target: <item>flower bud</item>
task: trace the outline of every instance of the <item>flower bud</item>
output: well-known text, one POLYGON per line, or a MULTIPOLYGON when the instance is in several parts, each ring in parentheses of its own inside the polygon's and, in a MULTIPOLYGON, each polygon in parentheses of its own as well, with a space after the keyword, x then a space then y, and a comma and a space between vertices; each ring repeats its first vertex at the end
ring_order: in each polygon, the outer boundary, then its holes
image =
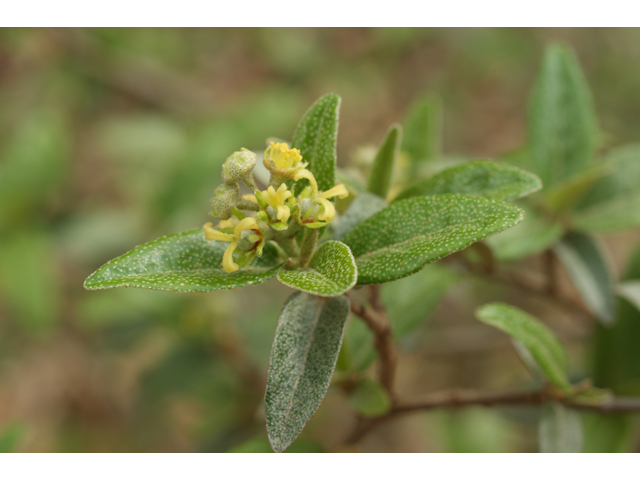
POLYGON ((243 148, 239 151, 237 151, 227 158, 222 168, 222 177, 224 182, 229 185, 232 185, 240 181, 246 184, 252 191, 256 189, 256 187, 252 172, 257 162, 257 157, 255 153, 247 149, 243 148))
POLYGON ((218 186, 214 193, 214 197, 210 199, 212 210, 212 215, 222 220, 226 220, 230 218, 232 214, 232 207, 233 207, 239 204, 244 200, 241 193, 239 186, 235 183, 231 185, 225 183, 218 186))

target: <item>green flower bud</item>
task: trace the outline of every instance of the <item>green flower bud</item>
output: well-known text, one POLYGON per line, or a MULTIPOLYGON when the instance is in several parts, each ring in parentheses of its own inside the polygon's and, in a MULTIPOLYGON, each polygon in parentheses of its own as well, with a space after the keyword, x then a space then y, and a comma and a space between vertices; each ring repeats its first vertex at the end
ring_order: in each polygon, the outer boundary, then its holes
POLYGON ((240 189, 237 183, 232 184, 234 185, 222 184, 217 187, 214 193, 214 197, 210 199, 212 210, 212 215, 222 220, 226 220, 230 218, 232 214, 232 208, 242 202, 243 200, 240 189))
POLYGON ((222 177, 224 182, 229 185, 232 185, 240 181, 246 184, 252 191, 257 188, 253 177, 252 172, 256 164, 257 158, 256 154, 248 149, 243 148, 239 151, 235 152, 227 158, 222 168, 222 177))

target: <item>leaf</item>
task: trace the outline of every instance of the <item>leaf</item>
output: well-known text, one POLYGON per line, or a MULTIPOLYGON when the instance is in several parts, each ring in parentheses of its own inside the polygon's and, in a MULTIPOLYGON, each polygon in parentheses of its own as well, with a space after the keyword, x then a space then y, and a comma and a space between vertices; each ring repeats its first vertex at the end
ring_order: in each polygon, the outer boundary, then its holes
POLYGON ((559 244, 554 247, 554 251, 558 257, 585 303, 603 324, 610 324, 614 321, 615 307, 612 278, 603 253, 594 239, 584 233, 570 232, 559 244))
POLYGON ((3 429, 0 433, 0 453, 12 453, 16 452, 21 441, 25 435, 26 429, 24 424, 13 423, 3 429))
POLYGON ((387 315, 392 325, 395 338, 399 339, 411 332, 421 324, 440 302, 450 287, 460 279, 461 275, 451 269, 434 264, 427 267, 416 274, 400 280, 386 284, 381 289, 382 299, 387 311, 387 315))
POLYGON ((566 180, 560 182, 545 193, 546 203, 555 211, 562 211, 571 209, 584 196, 585 192, 610 171, 610 165, 599 165, 599 166, 588 169, 566 180))
POLYGON ((486 241, 493 251, 494 257, 500 261, 513 261, 545 250, 559 241, 565 230, 560 222, 553 220, 546 216, 530 205, 524 206, 526 216, 524 221, 501 234, 487 239, 486 241))
POLYGON ((345 358, 345 369, 354 372, 360 372, 368 368, 377 359, 377 354, 374 346, 375 340, 372 332, 361 319, 352 316, 347 323, 341 353, 345 358))
POLYGON ((351 248, 358 268, 358 284, 363 285, 393 281, 417 272, 426 265, 454 252, 464 249, 472 243, 510 227, 523 220, 524 211, 510 204, 470 196, 449 194, 424 197, 416 197, 395 202, 363 222, 344 237, 343 241, 351 248))
POLYGON ((264 283, 276 274, 281 265, 274 248, 267 243, 263 252, 263 256, 256 259, 253 264, 233 273, 227 273, 222 268, 222 256, 229 243, 206 240, 202 228, 181 233, 166 236, 137 247, 125 254, 103 265, 86 280, 84 285, 86 289, 95 290, 122 287, 130 287, 179 292, 205 292, 236 288, 264 283))
POLYGON ((403 151, 407 152, 411 157, 412 163, 412 175, 417 174, 420 169, 420 164, 433 159, 441 155, 442 151, 442 132, 443 116, 441 103, 438 98, 430 95, 426 95, 414 103, 408 114, 404 123, 404 132, 403 151))
POLYGON ((582 231, 593 233, 609 233, 634 228, 640 226, 640 170, 640 144, 633 144, 613 150, 608 156, 606 164, 610 167, 610 173, 595 184, 585 195, 577 207, 572 219, 574 227, 582 231))
POLYGON ((446 169, 426 180, 409 187, 398 195, 395 200, 403 199, 418 196, 452 193, 464 194, 489 198, 496 200, 510 200, 519 198, 541 189, 542 185, 539 178, 535 175, 519 168, 507 164, 484 160, 477 160, 446 169))
POLYGON ((624 453, 634 451, 635 431, 633 417, 630 415, 619 414, 603 415, 596 413, 583 413, 584 444, 583 453, 624 453))
POLYGON ((308 293, 325 297, 333 297, 341 295, 352 288, 357 282, 357 270, 354 258, 348 246, 338 241, 327 241, 317 249, 306 269, 288 270, 283 269, 278 272, 277 277, 280 282, 292 288, 308 293))
POLYGON ((635 280, 621 283, 616 286, 616 293, 627 301, 640 311, 640 280, 635 280))
POLYGON ((393 124, 386 133, 379 147, 374 160, 368 183, 368 191, 384 199, 386 198, 390 187, 394 164, 398 156, 402 139, 402 127, 398 124, 393 124))
POLYGON ((540 451, 543 453, 582 453, 583 440, 582 419, 579 412, 567 408, 558 402, 549 402, 543 407, 541 420, 539 426, 539 435, 540 451))
POLYGON ((371 216, 387 206, 387 202, 375 194, 365 192, 360 194, 354 199, 349 207, 336 223, 334 230, 334 240, 340 240, 349 232, 358 225, 371 216))
POLYGON ((309 163, 307 168, 314 174, 317 181, 319 190, 323 191, 328 190, 335 185, 336 151, 340 102, 340 96, 333 94, 326 94, 318 99, 306 112, 297 127, 293 136, 292 147, 299 149, 304 161, 309 163))
POLYGON ((566 374, 568 366, 568 360, 564 348, 553 332, 536 318, 516 307, 499 302, 495 302, 484 305, 476 310, 475 314, 478 319, 505 332, 526 347, 548 379, 563 390, 569 390, 569 384, 566 374))
POLYGON ((597 120, 588 86, 575 57, 569 48, 558 45, 552 45, 546 50, 538 77, 532 94, 528 118, 528 140, 529 160, 528 169, 539 175, 544 185, 549 187, 580 173, 590 164, 596 148, 597 120))
POLYGON ((265 404, 268 437, 275 452, 283 452, 298 435, 319 406, 327 391, 336 363, 342 340, 345 322, 349 311, 349 303, 346 297, 322 298, 302 293, 294 293, 286 302, 279 318, 271 353, 268 371, 265 404))
POLYGON ((359 414, 365 417, 373 417, 382 415, 388 411, 391 406, 391 401, 386 391, 380 383, 369 377, 364 377, 358 381, 354 388, 349 393, 349 403, 359 414))

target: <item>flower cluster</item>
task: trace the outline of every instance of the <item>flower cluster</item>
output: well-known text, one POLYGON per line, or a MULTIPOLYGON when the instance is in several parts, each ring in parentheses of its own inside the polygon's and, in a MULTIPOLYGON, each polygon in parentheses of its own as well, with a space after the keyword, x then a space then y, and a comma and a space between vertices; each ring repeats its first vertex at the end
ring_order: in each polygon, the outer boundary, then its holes
POLYGON ((335 218, 336 209, 329 199, 333 197, 345 198, 349 193, 342 183, 325 192, 319 191, 315 177, 306 167, 299 150, 282 143, 271 142, 264 154, 264 164, 271 176, 268 188, 262 191, 257 188, 252 172, 256 162, 256 154, 244 148, 228 157, 223 167, 222 175, 224 183, 217 187, 211 200, 212 210, 211 215, 221 220, 215 230, 211 222, 206 223, 203 228, 207 240, 230 242, 223 256, 222 267, 226 272, 231 273, 247 265, 257 256, 261 256, 263 247, 268 240, 283 245, 287 242, 291 242, 303 228, 315 229, 326 226, 335 218), (296 194, 296 182, 307 179, 309 185, 296 194), (243 182, 254 194, 242 195, 238 182, 243 182))

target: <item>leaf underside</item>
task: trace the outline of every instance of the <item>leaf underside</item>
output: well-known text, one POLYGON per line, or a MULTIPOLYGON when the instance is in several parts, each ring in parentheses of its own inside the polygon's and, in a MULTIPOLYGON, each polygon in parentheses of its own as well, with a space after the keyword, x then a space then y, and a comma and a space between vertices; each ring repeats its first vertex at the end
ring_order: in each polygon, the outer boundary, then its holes
POLYGON ((279 271, 277 277, 280 282, 292 288, 308 293, 325 297, 332 297, 341 295, 352 288, 357 282, 357 270, 354 258, 348 246, 338 241, 328 241, 318 248, 310 262, 308 268, 295 270, 287 270, 283 269, 279 271))
POLYGON ((449 194, 412 198, 396 202, 364 221, 344 237, 343 241, 351 248, 358 268, 358 285, 389 282, 407 276, 420 270, 426 265, 454 252, 461 250, 475 242, 513 226, 523 219, 524 213, 521 209, 508 203, 470 196, 449 194))
POLYGON ((342 340, 345 322, 349 311, 349 303, 347 297, 322 298, 297 291, 287 300, 279 317, 269 364, 265 402, 265 410, 269 440, 275 452, 283 452, 295 439, 318 408, 327 391, 336 363, 342 340))
POLYGON ((206 292, 236 288, 264 283, 276 274, 281 265, 273 248, 267 244, 261 257, 256 259, 252 264, 233 273, 227 273, 222 268, 222 256, 229 243, 206 240, 202 228, 177 234, 169 235, 137 247, 125 254, 103 265, 86 280, 84 286, 90 290, 107 289, 119 287, 130 287, 179 292, 206 292))

